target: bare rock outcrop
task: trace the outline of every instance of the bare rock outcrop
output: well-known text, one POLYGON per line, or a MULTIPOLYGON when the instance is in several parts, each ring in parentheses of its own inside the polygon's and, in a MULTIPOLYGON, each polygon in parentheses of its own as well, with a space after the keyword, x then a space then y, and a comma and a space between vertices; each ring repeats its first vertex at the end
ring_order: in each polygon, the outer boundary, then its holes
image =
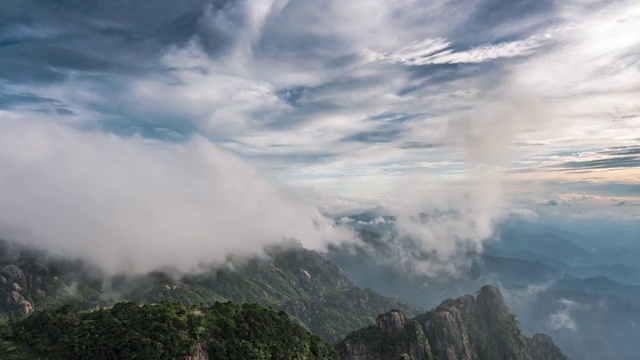
POLYGON ((299 272, 299 276, 300 280, 304 282, 308 282, 311 281, 312 276, 311 275, 309 272, 303 269, 300 269, 299 272))
POLYGON ((476 360, 480 359, 503 360, 567 360, 549 336, 539 334, 530 339, 526 338, 519 329, 515 316, 511 314, 498 288, 491 286, 485 286, 479 291, 477 296, 466 295, 456 299, 447 300, 433 310, 412 319, 405 319, 399 311, 391 311, 378 317, 375 326, 352 332, 338 346, 342 360, 383 360, 392 359, 433 360, 476 360))
POLYGON ((14 291, 10 292, 7 298, 7 303, 10 304, 17 304, 23 299, 24 299, 18 292, 14 291))
POLYGON ((16 291, 11 291, 7 297, 7 304, 21 311, 22 313, 27 315, 32 313, 34 310, 33 305, 20 294, 16 291))
POLYGON ((18 305, 21 311, 26 315, 28 315, 34 312, 33 306, 30 302, 26 300, 21 300, 18 305))
POLYGON ((392 310, 377 317, 375 326, 359 330, 351 334, 339 345, 343 360, 395 360, 399 359, 414 360, 429 360, 433 359, 428 341, 420 325, 414 320, 406 320, 400 310, 392 310))
POLYGON ((400 311, 392 310, 387 313, 378 316, 376 320, 376 326, 385 333, 397 333, 403 331, 405 326, 405 320, 403 315, 400 311))
POLYGON ((46 293, 44 290, 37 288, 35 288, 32 292, 32 297, 35 299, 41 299, 46 297, 46 293))
POLYGON ((464 321, 462 317, 462 313, 459 309, 452 307, 445 310, 439 311, 421 323, 433 352, 438 359, 447 360, 471 360, 473 352, 469 340, 468 336, 464 329, 464 321))
POLYGON ((0 274, 6 279, 7 283, 17 283, 23 286, 27 286, 27 279, 23 271, 17 266, 13 264, 9 264, 3 268, 0 274))
POLYGON ((562 354, 561 350, 558 347, 553 341, 550 336, 543 334, 538 333, 532 337, 526 339, 527 351, 531 360, 568 360, 568 358, 562 354))
POLYGON ((196 349, 196 354, 192 356, 183 357, 181 360, 209 360, 209 356, 206 350, 202 345, 203 344, 197 344, 196 349))

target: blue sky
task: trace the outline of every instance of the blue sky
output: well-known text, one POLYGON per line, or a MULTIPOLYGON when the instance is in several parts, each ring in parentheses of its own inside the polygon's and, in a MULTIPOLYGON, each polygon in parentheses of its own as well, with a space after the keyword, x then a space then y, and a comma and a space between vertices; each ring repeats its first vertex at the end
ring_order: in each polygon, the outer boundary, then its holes
MULTIPOLYGON (((557 0, 315 1, 293 0, 228 1, 216 0, 74 1, 5 0, 0 11, 0 120, 5 131, 4 166, 12 169, 39 154, 33 169, 7 174, 6 188, 24 173, 35 174, 46 167, 57 174, 71 168, 73 180, 77 153, 98 151, 91 144, 106 140, 105 152, 129 146, 182 151, 200 140, 249 165, 262 176, 296 188, 312 189, 319 197, 366 198, 392 196, 403 188, 427 187, 423 200, 445 188, 447 192, 473 192, 478 182, 497 187, 512 207, 547 212, 640 219, 640 6, 637 1, 557 0), (57 144, 64 137, 79 144, 57 144), (23 135, 24 142, 9 141, 23 135)), ((98 158, 88 160, 89 166, 114 168, 108 173, 123 173, 116 160, 103 165, 98 158)), ((142 171, 146 163, 163 161, 151 150, 133 168, 142 171)), ((37 186, 51 186, 43 178, 37 186)), ((184 178, 185 185, 196 180, 184 178)))

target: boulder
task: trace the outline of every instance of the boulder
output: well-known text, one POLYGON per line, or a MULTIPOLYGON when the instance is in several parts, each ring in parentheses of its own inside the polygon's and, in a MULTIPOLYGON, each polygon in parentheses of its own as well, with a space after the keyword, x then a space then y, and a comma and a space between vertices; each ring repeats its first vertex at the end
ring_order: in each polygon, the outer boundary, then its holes
POLYGON ((196 351, 194 356, 187 356, 182 358, 181 360, 209 360, 209 356, 205 348, 200 343, 196 345, 196 351))
POLYGON ((42 287, 43 281, 41 276, 37 275, 35 275, 32 282, 33 286, 40 287, 42 287))
POLYGON ((300 268, 299 274, 300 280, 304 282, 308 282, 311 281, 311 274, 305 270, 301 269, 300 268))
POLYGON ((46 293, 44 290, 37 288, 35 288, 32 292, 32 297, 35 299, 41 299, 46 297, 46 293))
POLYGON ((17 283, 25 287, 27 283, 27 279, 24 273, 18 266, 12 264, 8 264, 10 265, 5 266, 0 273, 7 281, 9 283, 17 283))
POLYGON ((10 292, 7 298, 7 303, 10 304, 16 305, 19 304, 20 301, 24 300, 24 297, 17 292, 15 291, 11 291, 13 292, 10 292))
POLYGON ((397 333, 403 330, 405 325, 405 320, 403 315, 400 311, 392 310, 384 314, 379 315, 376 320, 376 326, 381 329, 385 333, 397 333))
POLYGON ((34 312, 33 306, 32 305, 29 301, 25 300, 21 300, 18 305, 20 306, 21 310, 24 314, 28 315, 34 312))

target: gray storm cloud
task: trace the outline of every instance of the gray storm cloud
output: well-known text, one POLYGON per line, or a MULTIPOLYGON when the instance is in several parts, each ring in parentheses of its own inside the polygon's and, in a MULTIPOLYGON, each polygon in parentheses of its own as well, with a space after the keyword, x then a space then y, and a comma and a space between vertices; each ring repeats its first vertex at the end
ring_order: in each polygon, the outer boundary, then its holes
POLYGON ((282 188, 265 179, 250 165, 218 148, 204 138, 196 137, 183 144, 162 143, 134 136, 125 138, 103 133, 78 131, 66 126, 1 116, 0 122, 0 232, 4 237, 71 257, 77 257, 87 260, 108 272, 144 272, 163 267, 170 267, 183 271, 193 270, 202 264, 222 263, 229 255, 244 256, 260 255, 264 246, 295 238, 308 248, 320 248, 329 240, 338 240, 342 235, 315 208, 292 197, 282 188))

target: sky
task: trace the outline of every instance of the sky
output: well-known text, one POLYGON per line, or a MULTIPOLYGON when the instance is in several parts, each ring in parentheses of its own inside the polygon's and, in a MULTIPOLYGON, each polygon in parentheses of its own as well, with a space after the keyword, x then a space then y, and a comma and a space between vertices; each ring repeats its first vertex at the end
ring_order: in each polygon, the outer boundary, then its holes
MULTIPOLYGON (((320 212, 378 202, 407 213, 427 207, 467 211, 472 228, 490 228, 498 214, 570 218, 580 221, 637 221, 640 217, 640 8, 638 1, 558 0, 325 0, 181 1, 159 0, 0 0, 0 197, 0 227, 23 239, 54 238, 61 251, 88 246, 84 239, 101 228, 100 244, 116 238, 162 238, 165 244, 178 234, 191 233, 197 244, 207 243, 211 233, 221 231, 228 246, 221 255, 244 248, 242 239, 266 233, 294 237, 314 231, 322 234, 309 242, 321 244, 326 232, 320 212), (247 218, 261 220, 254 230, 236 231, 247 218), (148 230, 154 223, 180 224, 148 230), (209 218, 230 218, 210 225, 209 218)), ((127 252, 115 246, 104 250, 116 254, 127 252)))

